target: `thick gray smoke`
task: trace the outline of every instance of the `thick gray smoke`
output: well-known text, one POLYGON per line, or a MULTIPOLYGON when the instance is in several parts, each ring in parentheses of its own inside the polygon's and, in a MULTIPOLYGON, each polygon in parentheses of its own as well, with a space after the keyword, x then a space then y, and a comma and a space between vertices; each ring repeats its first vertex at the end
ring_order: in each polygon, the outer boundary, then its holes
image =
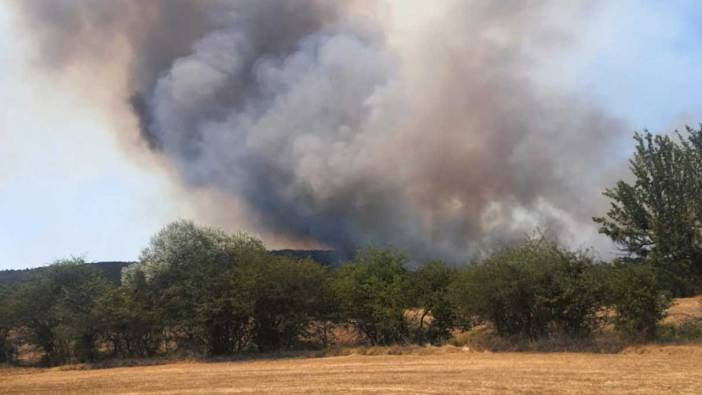
POLYGON ((555 92, 535 82, 536 57, 555 56, 570 39, 562 21, 568 15, 584 15, 588 8, 571 2, 473 1, 444 2, 438 10, 426 3, 348 3, 307 0, 196 1, 71 1, 35 0, 19 3, 28 27, 38 35, 44 64, 54 68, 89 57, 110 62, 110 46, 125 41, 131 52, 128 97, 148 146, 172 164, 189 188, 211 187, 244 203, 254 219, 268 230, 293 239, 310 239, 346 251, 368 242, 392 244, 421 259, 431 255, 463 260, 481 242, 518 237, 537 225, 555 229, 566 239, 591 230, 590 217, 597 214, 593 202, 600 193, 605 161, 623 127, 603 111, 575 97, 555 92), (403 10, 422 6, 436 15, 401 16, 403 10))

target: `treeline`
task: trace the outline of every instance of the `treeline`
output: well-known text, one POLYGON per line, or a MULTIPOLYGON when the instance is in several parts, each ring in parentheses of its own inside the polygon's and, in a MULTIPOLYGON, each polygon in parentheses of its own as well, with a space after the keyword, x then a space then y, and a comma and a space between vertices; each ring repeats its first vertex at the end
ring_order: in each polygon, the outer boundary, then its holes
POLYGON ((48 365, 110 357, 148 357, 176 351, 212 355, 328 347, 335 341, 333 328, 350 327, 366 345, 444 343, 454 331, 489 322, 500 336, 536 339, 557 335, 584 338, 590 336, 609 318, 623 335, 651 339, 669 301, 657 286, 654 270, 644 266, 598 264, 585 254, 571 252, 544 238, 529 239, 518 245, 502 249, 480 263, 458 269, 435 260, 411 271, 404 256, 392 250, 369 248, 361 250, 354 260, 335 268, 268 252, 260 241, 245 234, 229 234, 183 221, 170 224, 154 237, 138 263, 124 268, 121 286, 112 285, 97 269, 76 259, 57 262, 31 280, 2 289, 0 308, 0 348, 5 361, 13 361, 21 344, 33 344, 41 350, 48 365), (614 312, 613 318, 601 313, 609 308, 614 312))

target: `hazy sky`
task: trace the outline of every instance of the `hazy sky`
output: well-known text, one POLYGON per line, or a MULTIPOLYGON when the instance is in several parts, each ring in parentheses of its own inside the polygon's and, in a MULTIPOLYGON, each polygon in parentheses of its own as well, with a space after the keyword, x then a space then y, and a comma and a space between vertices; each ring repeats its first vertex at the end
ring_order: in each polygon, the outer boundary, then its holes
POLYGON ((122 151, 102 114, 72 92, 60 91, 33 73, 28 61, 30 43, 13 29, 11 14, 1 3, 0 8, 0 126, 0 269, 38 266, 62 257, 81 256, 91 260, 119 260, 134 259, 149 237, 165 223, 187 213, 187 208, 172 198, 172 185, 164 175, 136 166, 122 151))
MULTIPOLYGON (((125 152, 124 143, 116 140, 105 111, 74 92, 62 89, 34 70, 31 64, 33 45, 31 38, 18 32, 15 19, 6 3, 0 5, 0 269, 21 268, 43 265, 61 257, 82 256, 89 260, 134 260, 152 234, 170 220, 193 217, 191 203, 175 182, 156 167, 136 163, 125 152)), ((648 128, 653 131, 666 131, 682 125, 702 122, 702 3, 691 1, 619 1, 606 3, 558 59, 541 59, 540 84, 577 93, 581 97, 604 105, 612 114, 625 120, 632 129, 648 128)), ((622 160, 630 147, 622 147, 622 160)))

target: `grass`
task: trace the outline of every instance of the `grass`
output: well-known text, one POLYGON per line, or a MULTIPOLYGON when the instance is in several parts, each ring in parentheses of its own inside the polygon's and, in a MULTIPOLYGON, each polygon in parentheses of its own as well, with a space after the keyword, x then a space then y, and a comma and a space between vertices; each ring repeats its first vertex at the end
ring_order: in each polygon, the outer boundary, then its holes
POLYGON ((674 299, 672 306, 668 310, 668 314, 663 323, 680 323, 692 319, 697 319, 702 318, 702 296, 695 296, 697 297, 681 298, 674 299))
POLYGON ((644 346, 628 349, 616 354, 568 353, 497 353, 464 351, 458 348, 443 347, 421 354, 389 355, 353 355, 333 357, 229 362, 182 362, 163 365, 90 370, 19 368, 0 369, 0 393, 23 393, 36 392, 59 393, 395 393, 518 392, 525 393, 578 392, 697 393, 702 386, 702 346, 644 346))

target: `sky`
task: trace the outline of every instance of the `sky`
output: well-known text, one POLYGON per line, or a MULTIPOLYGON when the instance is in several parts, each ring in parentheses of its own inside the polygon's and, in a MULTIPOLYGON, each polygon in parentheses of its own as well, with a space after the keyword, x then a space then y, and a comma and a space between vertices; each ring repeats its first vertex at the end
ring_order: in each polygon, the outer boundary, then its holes
MULTIPOLYGON (((44 265, 61 258, 75 256, 89 260, 135 260, 153 234, 164 225, 176 219, 196 217, 195 200, 162 167, 146 165, 129 154, 125 142, 118 140, 108 111, 33 69, 32 58, 35 47, 31 37, 20 31, 15 15, 5 2, 0 2, 0 269, 17 269, 44 265)), ((626 122, 632 131, 646 128, 656 132, 668 132, 685 124, 697 125, 702 119, 702 9, 700 1, 642 1, 627 0, 608 3, 596 11, 558 58, 539 59, 538 84, 575 93, 581 99, 595 102, 626 122)), ((609 159, 623 162, 631 151, 631 146, 621 146, 621 157, 609 159)))
POLYGON ((33 73, 26 49, 31 46, 13 27, 10 11, 0 4, 0 129, 0 269, 15 269, 45 265, 55 260, 74 256, 92 260, 134 260, 149 238, 164 224, 188 214, 188 207, 172 199, 175 188, 167 177, 153 170, 147 171, 131 161, 117 142, 104 116, 71 92, 60 91, 33 73))

